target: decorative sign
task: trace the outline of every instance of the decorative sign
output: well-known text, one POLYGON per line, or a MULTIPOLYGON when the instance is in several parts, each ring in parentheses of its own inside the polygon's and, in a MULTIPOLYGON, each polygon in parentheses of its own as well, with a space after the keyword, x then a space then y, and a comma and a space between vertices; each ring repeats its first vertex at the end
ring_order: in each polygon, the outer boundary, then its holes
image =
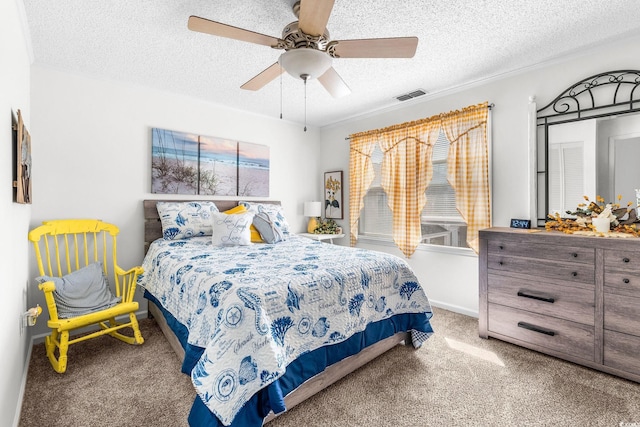
POLYGON ((31 140, 30 135, 24 123, 20 109, 17 112, 17 124, 15 125, 17 145, 16 156, 16 179, 13 183, 17 190, 16 197, 16 202, 23 204, 31 204, 32 185, 31 180, 31 140))

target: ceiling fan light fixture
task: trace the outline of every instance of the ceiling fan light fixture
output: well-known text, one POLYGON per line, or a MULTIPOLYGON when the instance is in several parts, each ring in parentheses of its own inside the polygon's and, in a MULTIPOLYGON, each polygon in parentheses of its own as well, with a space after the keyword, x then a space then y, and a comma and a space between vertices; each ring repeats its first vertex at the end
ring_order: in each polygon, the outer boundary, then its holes
POLYGON ((323 75, 332 65, 332 58, 323 51, 310 48, 299 48, 289 50, 282 54, 278 61, 283 68, 291 75, 296 78, 305 79, 301 76, 306 75, 306 79, 314 79, 323 75))

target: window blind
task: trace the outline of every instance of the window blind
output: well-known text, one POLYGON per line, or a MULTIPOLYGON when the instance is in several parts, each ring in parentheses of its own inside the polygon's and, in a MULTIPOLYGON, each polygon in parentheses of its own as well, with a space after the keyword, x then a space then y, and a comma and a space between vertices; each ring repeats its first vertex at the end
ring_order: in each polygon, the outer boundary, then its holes
MULTIPOLYGON (((422 212, 422 222, 426 224, 443 221, 464 222, 456 208, 455 192, 447 180, 447 161, 449 142, 442 130, 432 150, 433 173, 432 178, 426 191, 427 203, 422 212)), ((375 176, 371 186, 364 198, 364 207, 361 214, 359 234, 363 235, 391 237, 392 233, 392 214, 387 204, 387 197, 381 186, 381 169, 384 156, 379 146, 376 146, 371 156, 375 176)))

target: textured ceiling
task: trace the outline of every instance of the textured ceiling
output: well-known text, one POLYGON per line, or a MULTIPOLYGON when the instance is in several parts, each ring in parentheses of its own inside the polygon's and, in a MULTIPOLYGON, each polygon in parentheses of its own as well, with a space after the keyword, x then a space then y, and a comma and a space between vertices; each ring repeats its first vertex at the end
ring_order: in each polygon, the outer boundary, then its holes
MULTIPOLYGON (((327 27, 332 40, 386 37, 418 36, 417 54, 411 59, 334 59, 333 66, 352 90, 349 96, 333 99, 317 81, 309 81, 307 88, 307 124, 315 126, 324 126, 361 114, 397 105, 395 96, 421 88, 431 94, 519 69, 600 43, 640 33, 640 8, 635 0, 456 0, 440 1, 408 0, 336 0, 327 27)), ((279 117, 282 97, 283 119, 303 123, 305 119, 303 82, 285 74, 257 92, 242 90, 240 86, 277 60, 281 51, 259 45, 193 32, 187 29, 188 16, 194 15, 279 38, 285 25, 296 20, 291 8, 293 0, 106 0, 24 0, 35 64, 79 74, 152 87, 271 117, 279 117)))

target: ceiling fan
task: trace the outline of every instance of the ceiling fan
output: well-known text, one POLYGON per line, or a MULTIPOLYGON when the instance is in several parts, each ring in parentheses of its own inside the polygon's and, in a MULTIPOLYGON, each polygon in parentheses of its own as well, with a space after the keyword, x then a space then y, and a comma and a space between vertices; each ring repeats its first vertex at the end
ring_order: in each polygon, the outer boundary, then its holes
POLYGON ((418 41, 418 37, 382 38, 347 40, 331 40, 326 28, 335 0, 299 0, 293 6, 293 12, 298 19, 284 27, 281 38, 273 37, 195 16, 190 16, 187 26, 190 30, 233 39, 267 46, 277 49, 285 50, 276 62, 242 85, 241 89, 259 90, 286 71, 294 77, 305 81, 316 78, 333 97, 340 97, 351 93, 349 88, 332 66, 332 58, 410 58, 414 56, 418 41))

